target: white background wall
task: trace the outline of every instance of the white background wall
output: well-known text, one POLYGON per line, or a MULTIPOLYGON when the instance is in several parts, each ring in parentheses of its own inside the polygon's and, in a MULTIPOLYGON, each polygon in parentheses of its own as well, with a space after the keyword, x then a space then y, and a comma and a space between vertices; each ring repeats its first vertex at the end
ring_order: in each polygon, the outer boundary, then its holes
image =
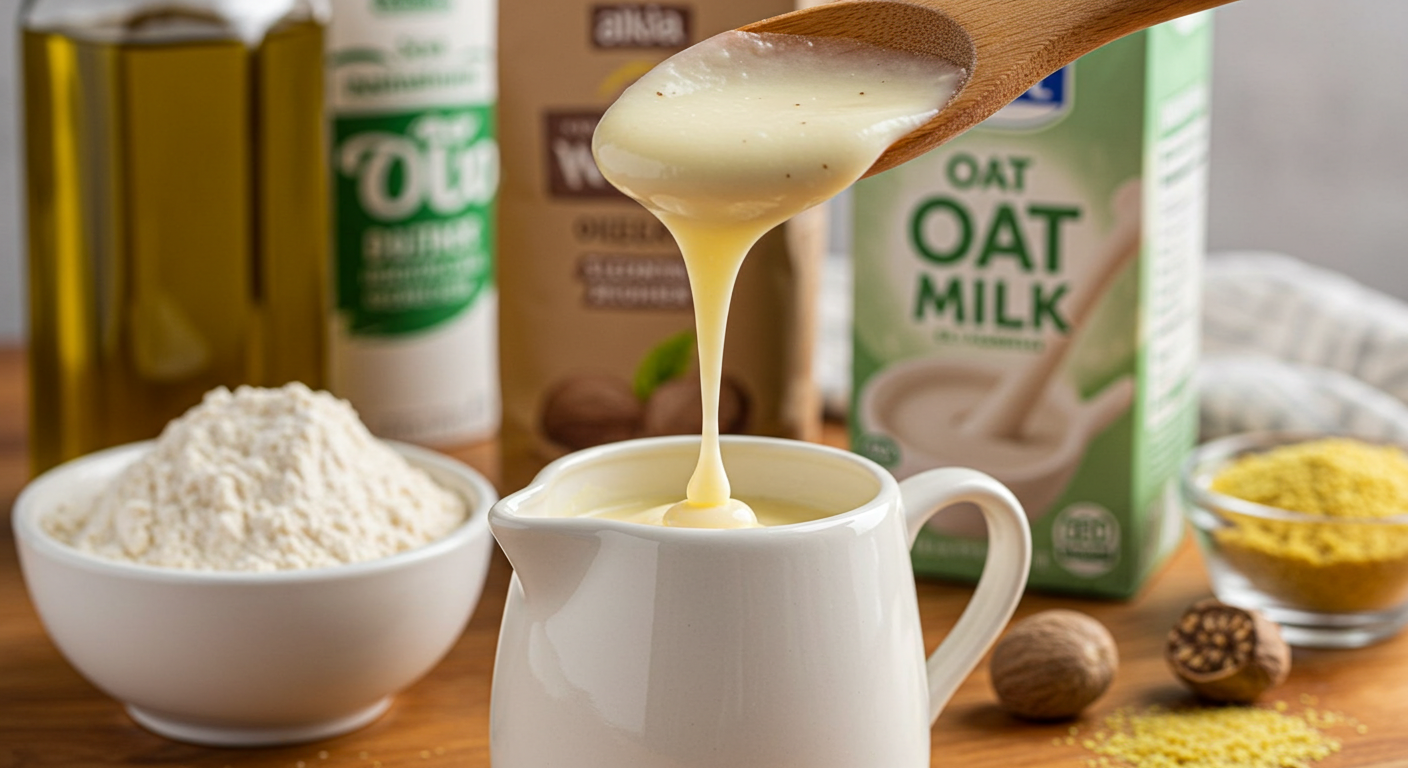
MULTIPOLYGON (((1216 12, 1209 248, 1276 250, 1335 268, 1382 290, 1408 299, 1408 76, 1408 3, 1398 0, 1242 0, 1216 12)), ((14 31, 19 0, 0 0, 0 14, 10 33, 0 39, 0 344, 23 338, 25 292, 19 205, 20 189, 14 31)))
POLYGON ((1267 248, 1340 270, 1381 290, 1408 300, 1408 4, 1399 0, 1243 0, 1216 11, 1209 236, 1211 250, 1267 248))

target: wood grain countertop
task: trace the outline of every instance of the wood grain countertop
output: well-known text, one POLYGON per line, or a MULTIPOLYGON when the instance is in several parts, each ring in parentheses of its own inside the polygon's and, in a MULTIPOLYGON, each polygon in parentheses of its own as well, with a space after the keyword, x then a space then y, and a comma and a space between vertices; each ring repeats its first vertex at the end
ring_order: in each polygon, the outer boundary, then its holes
MULTIPOLYGON (((178 743, 153 735, 133 723, 118 704, 91 686, 66 663, 47 637, 24 589, 9 521, 10 508, 27 479, 24 356, 21 349, 0 349, 0 768, 142 765, 202 768, 396 768, 485 767, 489 765, 487 722, 493 656, 509 569, 501 555, 496 555, 480 605, 458 644, 428 676, 397 697, 388 713, 361 731, 321 742, 273 749, 212 749, 178 743)), ((1116 708, 1184 704, 1191 700, 1167 670, 1161 655, 1165 632, 1189 603, 1210 593, 1198 553, 1189 542, 1137 598, 1123 603, 1029 594, 1019 607, 1018 616, 1057 606, 1088 612, 1106 624, 1116 639, 1122 659, 1114 687, 1076 722, 1034 725, 1011 719, 994 704, 985 663, 964 683, 932 730, 932 765, 977 768, 1041 766, 1085 768, 1091 755, 1065 739, 1073 726, 1087 733, 1116 708)), ((1343 750, 1317 764, 1318 768, 1408 768, 1408 634, 1375 646, 1351 651, 1295 651, 1291 679, 1271 696, 1299 711, 1306 703, 1355 718, 1364 728, 1337 728, 1330 732, 1343 740, 1343 750)), ((932 650, 948 630, 972 591, 968 586, 921 581, 919 595, 927 645, 932 650)), ((498 475, 494 445, 483 444, 449 452, 493 477, 498 475)), ((842 429, 829 427, 827 442, 844 441, 842 429)))

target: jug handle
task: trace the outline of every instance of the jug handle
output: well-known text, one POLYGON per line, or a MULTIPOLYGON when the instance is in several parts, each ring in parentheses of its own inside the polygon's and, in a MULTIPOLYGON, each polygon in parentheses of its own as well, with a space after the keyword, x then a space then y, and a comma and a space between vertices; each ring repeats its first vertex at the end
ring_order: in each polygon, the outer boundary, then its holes
POLYGON ((975 470, 956 468, 941 468, 920 473, 900 483, 909 545, 911 550, 920 530, 929 519, 952 505, 967 502, 979 507, 988 526, 988 553, 976 589, 956 624, 927 661, 930 721, 931 725, 958 687, 996 640, 1015 610, 1023 592, 1031 562, 1031 540, 1029 527, 1020 503, 1006 487, 991 477, 975 470))

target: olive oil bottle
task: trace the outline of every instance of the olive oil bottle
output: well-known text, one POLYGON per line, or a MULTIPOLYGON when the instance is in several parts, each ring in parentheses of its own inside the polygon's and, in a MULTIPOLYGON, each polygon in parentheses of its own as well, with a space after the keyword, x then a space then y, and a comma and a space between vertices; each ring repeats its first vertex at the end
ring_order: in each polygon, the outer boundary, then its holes
POLYGON ((98 448, 151 437, 216 385, 277 385, 292 380, 323 386, 329 285, 322 57, 326 9, 308 0, 212 0, 179 5, 103 0, 38 1, 28 4, 22 15, 30 292, 31 459, 34 472, 98 448))

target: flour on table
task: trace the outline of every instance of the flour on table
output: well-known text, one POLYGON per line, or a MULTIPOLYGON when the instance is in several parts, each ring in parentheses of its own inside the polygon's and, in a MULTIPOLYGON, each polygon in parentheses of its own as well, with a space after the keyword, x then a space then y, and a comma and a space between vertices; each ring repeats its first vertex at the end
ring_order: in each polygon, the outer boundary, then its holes
POLYGON ((465 519, 465 503, 370 434, 348 403, 296 383, 278 389, 240 388, 233 393, 221 387, 206 394, 202 403, 167 425, 151 451, 122 472, 91 504, 60 509, 43 522, 50 535, 73 546, 106 558, 181 569, 232 571, 269 571, 320 567, 380 558, 423 545, 448 533, 465 519))

